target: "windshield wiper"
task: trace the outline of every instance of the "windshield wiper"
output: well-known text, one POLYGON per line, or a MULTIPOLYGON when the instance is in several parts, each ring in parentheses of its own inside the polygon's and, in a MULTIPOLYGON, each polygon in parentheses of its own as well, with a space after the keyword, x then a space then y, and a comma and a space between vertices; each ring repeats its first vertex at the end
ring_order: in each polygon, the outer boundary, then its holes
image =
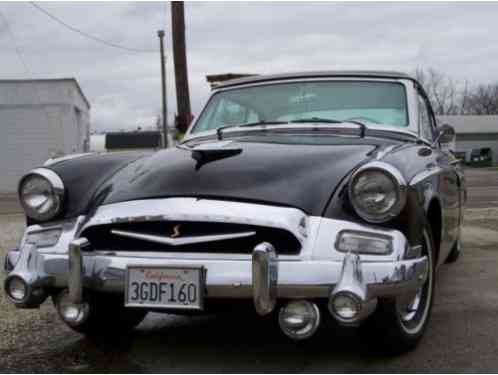
POLYGON ((311 122, 318 123, 351 123, 356 124, 360 126, 360 138, 364 138, 367 127, 368 126, 364 123, 360 121, 356 120, 347 120, 343 121, 332 119, 323 118, 315 117, 310 117, 312 118, 307 118, 295 120, 290 121, 290 123, 307 123, 311 122))
POLYGON ((311 122, 320 123, 318 122, 325 123, 341 123, 344 121, 341 121, 333 119, 322 118, 316 117, 312 117, 310 118, 306 118, 298 119, 290 121, 290 123, 306 123, 311 122))
POLYGON ((218 140, 222 140, 223 136, 223 130, 234 127, 234 128, 247 127, 257 126, 264 125, 272 125, 287 124, 290 122, 284 121, 266 121, 262 120, 264 121, 260 121, 245 123, 237 125, 228 125, 217 128, 216 133, 217 131, 217 136, 218 140))
POLYGON ((367 127, 366 123, 356 120, 348 120, 344 121, 333 119, 314 117, 309 118, 305 118, 288 121, 260 121, 245 123, 237 125, 228 125, 220 127, 216 130, 218 140, 223 140, 223 132, 224 130, 232 127, 237 128, 257 126, 264 125, 271 125, 307 123, 327 123, 334 124, 347 123, 351 123, 356 124, 360 126, 360 137, 364 138, 367 127))

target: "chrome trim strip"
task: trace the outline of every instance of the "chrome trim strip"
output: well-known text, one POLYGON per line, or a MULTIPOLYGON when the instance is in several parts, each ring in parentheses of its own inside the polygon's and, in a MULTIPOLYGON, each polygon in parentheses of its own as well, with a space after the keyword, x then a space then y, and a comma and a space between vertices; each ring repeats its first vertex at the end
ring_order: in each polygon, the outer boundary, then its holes
POLYGON ((43 165, 45 167, 50 166, 63 161, 75 159, 86 156, 91 155, 96 153, 94 152, 90 152, 86 153, 81 153, 71 154, 59 157, 51 158, 50 158, 45 161, 43 165))
POLYGON ((328 77, 324 76, 322 77, 303 77, 297 78, 279 79, 264 81, 255 82, 236 85, 225 87, 219 87, 212 90, 213 93, 218 92, 228 91, 241 88, 261 86, 269 86, 277 84, 288 83, 312 82, 329 81, 368 81, 393 82, 404 83, 409 79, 401 78, 380 77, 358 76, 359 77, 351 76, 332 76, 328 77))
POLYGON ((440 167, 433 167, 428 169, 427 169, 417 174, 410 180, 409 185, 412 186, 416 185, 422 181, 432 176, 440 173, 444 170, 440 167))
POLYGON ((213 235, 195 236, 176 238, 141 233, 129 231, 115 230, 111 230, 111 233, 120 236, 130 238, 138 239, 146 241, 174 246, 202 243, 220 241, 224 240, 242 238, 254 236, 256 233, 255 231, 213 235))
POLYGON ((376 157, 374 158, 377 160, 382 160, 382 159, 396 148, 399 146, 397 145, 392 145, 385 148, 385 149, 377 153, 376 157))

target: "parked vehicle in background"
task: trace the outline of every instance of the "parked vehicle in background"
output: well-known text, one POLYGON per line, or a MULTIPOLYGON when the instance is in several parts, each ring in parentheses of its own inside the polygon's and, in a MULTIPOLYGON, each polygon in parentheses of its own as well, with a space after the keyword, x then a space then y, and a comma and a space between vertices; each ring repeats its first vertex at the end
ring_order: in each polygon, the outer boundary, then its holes
POLYGON ((469 164, 474 167, 489 167, 493 165, 493 154, 491 149, 489 148, 477 148, 472 150, 470 154, 470 162, 469 164))
POLYGON ((7 254, 5 292, 18 308, 35 308, 51 295, 62 320, 75 330, 88 335, 120 334, 138 325, 149 311, 184 314, 231 310, 239 307, 263 316, 275 314, 284 334, 299 341, 313 336, 325 318, 346 326, 361 326, 369 339, 391 351, 406 351, 416 346, 426 329, 433 303, 436 269, 446 261, 456 261, 462 248, 460 238, 466 182, 458 160, 440 147, 454 139, 454 131, 448 124, 437 128, 433 112, 422 86, 410 76, 393 72, 320 72, 251 77, 227 82, 216 87, 201 113, 177 148, 150 153, 86 155, 32 170, 20 181, 19 196, 27 216, 28 226, 19 247, 7 254))

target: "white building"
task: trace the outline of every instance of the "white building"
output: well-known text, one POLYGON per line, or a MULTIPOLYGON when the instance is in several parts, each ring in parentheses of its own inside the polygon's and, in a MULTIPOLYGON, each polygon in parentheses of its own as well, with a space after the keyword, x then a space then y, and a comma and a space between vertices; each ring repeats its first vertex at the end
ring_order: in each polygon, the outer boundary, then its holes
POLYGON ((0 80, 0 193, 6 193, 15 192, 20 177, 34 167, 40 165, 49 158, 87 151, 89 146, 89 115, 90 105, 76 80, 72 78, 66 79, 0 80))
POLYGON ((483 148, 490 148, 492 151, 494 164, 498 163, 498 115, 457 115, 455 116, 437 116, 438 123, 442 124, 446 123, 454 127, 456 134, 456 152, 461 153, 465 152, 467 162, 472 149, 483 148))

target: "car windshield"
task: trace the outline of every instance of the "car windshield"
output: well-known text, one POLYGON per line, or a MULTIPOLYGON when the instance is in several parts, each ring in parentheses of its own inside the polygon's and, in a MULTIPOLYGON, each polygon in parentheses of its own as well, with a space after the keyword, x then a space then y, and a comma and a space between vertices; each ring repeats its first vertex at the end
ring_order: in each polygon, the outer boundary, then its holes
POLYGON ((288 122, 304 120, 332 120, 343 121, 352 120, 403 127, 408 126, 408 114, 405 88, 401 83, 381 81, 354 81, 331 80, 327 81, 312 81, 270 84, 225 90, 213 95, 192 131, 197 132, 216 129, 222 127, 261 122, 288 122))

